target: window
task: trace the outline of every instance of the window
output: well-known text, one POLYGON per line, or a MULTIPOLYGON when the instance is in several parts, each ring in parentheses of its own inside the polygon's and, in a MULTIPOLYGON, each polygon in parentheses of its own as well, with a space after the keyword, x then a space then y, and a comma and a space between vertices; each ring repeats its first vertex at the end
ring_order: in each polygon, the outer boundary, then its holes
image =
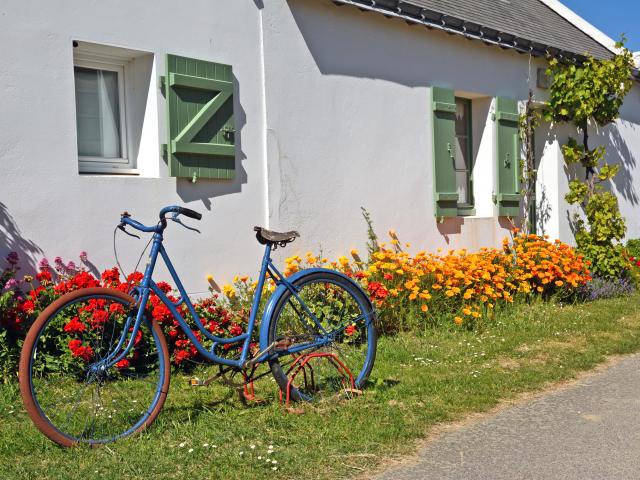
POLYGON ((455 159, 454 163, 456 182, 456 191, 458 195, 458 208, 462 209, 466 208, 473 209, 472 178, 471 178, 473 154, 472 150, 471 119, 471 100, 459 97, 455 97, 455 159))
POLYGON ((154 175, 161 161, 159 155, 155 87, 155 82, 152 74, 154 58, 152 53, 79 41, 74 41, 73 45, 76 124, 79 173, 140 174, 154 175))
POLYGON ((74 69, 78 154, 80 163, 87 163, 91 162, 102 165, 115 164, 128 164, 126 141, 126 128, 123 85, 124 80, 123 66, 83 62, 77 62, 74 69))

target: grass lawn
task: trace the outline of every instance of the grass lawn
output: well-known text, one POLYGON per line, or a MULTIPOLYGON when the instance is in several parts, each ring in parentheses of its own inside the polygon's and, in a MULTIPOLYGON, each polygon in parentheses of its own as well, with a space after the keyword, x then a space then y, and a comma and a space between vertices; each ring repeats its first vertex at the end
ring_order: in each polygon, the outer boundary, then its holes
POLYGON ((546 383, 567 379, 605 359, 605 355, 640 351, 640 295, 566 307, 546 303, 517 307, 472 331, 437 329, 420 338, 408 335, 380 339, 377 359, 369 387, 363 396, 334 405, 306 406, 304 415, 287 414, 277 400, 275 383, 270 378, 256 384, 256 393, 269 401, 266 405, 244 407, 230 388, 219 386, 192 389, 184 376, 174 375, 166 406, 155 423, 145 434, 101 448, 61 449, 39 433, 24 412, 16 386, 0 386, 0 478, 14 479, 121 478, 192 478, 196 479, 237 478, 333 478, 360 475, 375 468, 385 457, 412 452, 416 439, 424 436, 434 424, 459 419, 468 413, 487 410, 503 399, 544 387, 546 383))

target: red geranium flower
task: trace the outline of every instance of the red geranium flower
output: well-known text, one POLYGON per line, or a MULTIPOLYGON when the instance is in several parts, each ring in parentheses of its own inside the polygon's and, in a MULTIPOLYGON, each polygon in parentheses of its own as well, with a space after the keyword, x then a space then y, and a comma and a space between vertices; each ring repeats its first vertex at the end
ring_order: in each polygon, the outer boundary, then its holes
POLYGON ((84 332, 86 328, 84 324, 80 322, 78 317, 76 316, 71 319, 64 327, 65 332, 74 334, 75 333, 79 333, 84 332))
POLYGON ((129 360, 125 358, 116 363, 115 366, 120 369, 124 369, 129 367, 130 365, 130 364, 129 360))
POLYGON ((41 270, 36 276, 37 280, 41 282, 42 283, 47 282, 51 282, 52 280, 52 276, 50 272, 45 270, 41 270))
POLYGON ((345 333, 350 336, 356 333, 357 329, 355 325, 351 324, 345 328, 345 333))

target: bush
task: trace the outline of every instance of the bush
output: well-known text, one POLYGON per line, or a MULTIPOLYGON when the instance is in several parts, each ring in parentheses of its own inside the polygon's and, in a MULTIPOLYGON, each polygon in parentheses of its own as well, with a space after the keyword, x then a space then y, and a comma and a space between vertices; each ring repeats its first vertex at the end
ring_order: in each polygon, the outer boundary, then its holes
POLYGON ((578 290, 578 296, 581 301, 590 301, 607 298, 612 298, 631 294, 635 289, 633 279, 628 275, 615 279, 604 277, 594 277, 591 281, 580 286, 578 290))

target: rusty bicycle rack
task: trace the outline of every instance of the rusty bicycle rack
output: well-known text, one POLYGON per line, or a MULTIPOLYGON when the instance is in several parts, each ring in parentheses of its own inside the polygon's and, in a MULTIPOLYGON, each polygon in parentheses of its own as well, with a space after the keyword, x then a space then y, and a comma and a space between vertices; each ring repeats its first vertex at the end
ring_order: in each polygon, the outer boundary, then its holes
MULTIPOLYGON (((295 360, 287 371, 288 381, 285 394, 285 409, 291 413, 301 413, 300 409, 293 409, 290 407, 292 383, 298 374, 302 372, 305 387, 311 386, 311 390, 315 388, 315 380, 313 367, 310 362, 312 359, 321 358, 326 359, 329 363, 335 367, 338 372, 343 378, 345 385, 345 392, 360 393, 355 386, 355 380, 352 373, 346 365, 338 358, 336 354, 327 352, 315 352, 296 356, 295 360)), ((280 389, 279 396, 279 401, 283 402, 283 393, 280 389)))

